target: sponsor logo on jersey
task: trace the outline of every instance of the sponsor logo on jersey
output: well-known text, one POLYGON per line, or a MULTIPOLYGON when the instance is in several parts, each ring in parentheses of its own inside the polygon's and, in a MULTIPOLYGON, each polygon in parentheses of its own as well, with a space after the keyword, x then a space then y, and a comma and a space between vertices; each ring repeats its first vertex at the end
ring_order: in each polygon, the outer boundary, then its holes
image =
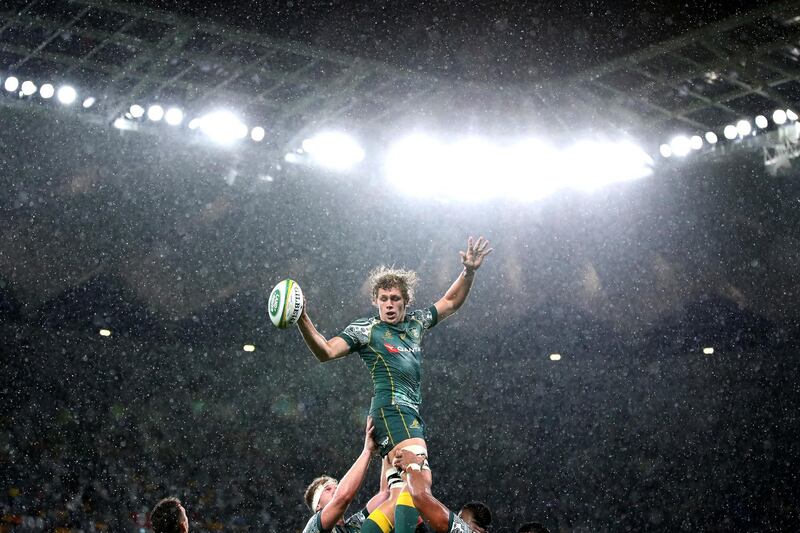
POLYGON ((415 419, 409 426, 410 429, 416 429, 421 427, 418 420, 415 419))
POLYGON ((381 441, 379 445, 382 447, 386 446, 389 442, 389 437, 387 436, 381 441))
POLYGON ((398 353, 401 351, 398 348, 388 343, 384 343, 384 345, 389 352, 392 353, 398 353))
POLYGON ((384 338, 392 338, 393 336, 391 331, 387 330, 384 334, 384 338))

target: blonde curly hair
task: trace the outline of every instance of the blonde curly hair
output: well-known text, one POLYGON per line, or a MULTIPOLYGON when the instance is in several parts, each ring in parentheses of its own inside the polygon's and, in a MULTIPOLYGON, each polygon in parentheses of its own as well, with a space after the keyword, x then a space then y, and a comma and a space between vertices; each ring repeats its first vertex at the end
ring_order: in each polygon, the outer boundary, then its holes
POLYGON ((374 303, 377 298, 378 290, 382 289, 386 290, 394 288, 399 288, 406 305, 412 304, 414 297, 414 292, 418 282, 418 277, 417 273, 411 270, 401 269, 382 265, 370 271, 367 282, 371 289, 372 299, 374 303))

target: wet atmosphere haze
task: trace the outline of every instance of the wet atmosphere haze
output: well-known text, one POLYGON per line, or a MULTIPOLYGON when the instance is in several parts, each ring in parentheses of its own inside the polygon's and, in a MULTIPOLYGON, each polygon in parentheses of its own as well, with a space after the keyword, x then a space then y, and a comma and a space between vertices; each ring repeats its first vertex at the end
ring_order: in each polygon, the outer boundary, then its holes
MULTIPOLYGON (((800 258, 800 178, 795 168, 769 174, 761 150, 724 150, 714 156, 655 162, 651 176, 587 191, 563 189, 536 201, 494 198, 466 202, 409 196, 386 182, 371 154, 355 172, 333 172, 287 162, 284 155, 312 120, 293 130, 283 121, 281 142, 224 147, 162 129, 114 129, 110 103, 102 120, 85 120, 79 107, 52 112, 19 99, 0 107, 0 407, 0 531, 144 531, 148 512, 163 496, 178 496, 188 511, 191 531, 301 531, 310 516, 302 498, 307 483, 320 475, 342 476, 359 454, 372 384, 358 355, 320 365, 295 329, 277 330, 267 316, 267 296, 276 282, 291 276, 303 289, 311 319, 328 338, 358 317, 376 315, 365 279, 381 263, 414 269, 421 278, 413 310, 436 302, 462 270, 459 255, 469 236, 485 236, 495 250, 480 268, 465 307, 425 335, 422 404, 436 497, 454 511, 467 501, 485 501, 494 513, 493 531, 514 532, 522 522, 541 521, 554 532, 627 531, 796 531, 800 525, 800 425, 798 265, 800 258)), ((677 9, 670 2, 435 2, 416 5, 397 2, 188 2, 148 0, 127 6, 240 29, 458 82, 515 87, 523 92, 756 8, 769 2, 690 2, 677 9)), ((375 459, 350 513, 378 490, 379 465, 375 459)), ((4 54, 19 54, 11 38, 0 31, 4 54)), ((23 10, 27 2, 9 2, 1 13, 23 10)), ((43 10, 76 4, 39 2, 43 10)))

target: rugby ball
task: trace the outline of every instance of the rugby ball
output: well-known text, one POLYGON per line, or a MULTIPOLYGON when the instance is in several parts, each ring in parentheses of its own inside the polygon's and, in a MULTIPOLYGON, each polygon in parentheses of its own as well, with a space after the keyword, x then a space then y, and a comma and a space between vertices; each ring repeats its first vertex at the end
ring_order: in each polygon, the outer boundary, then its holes
POLYGON ((268 303, 268 311, 270 319, 275 326, 282 329, 290 326, 296 324, 303 310, 304 300, 302 291, 299 285, 293 279, 285 279, 277 284, 273 289, 270 295, 268 303))

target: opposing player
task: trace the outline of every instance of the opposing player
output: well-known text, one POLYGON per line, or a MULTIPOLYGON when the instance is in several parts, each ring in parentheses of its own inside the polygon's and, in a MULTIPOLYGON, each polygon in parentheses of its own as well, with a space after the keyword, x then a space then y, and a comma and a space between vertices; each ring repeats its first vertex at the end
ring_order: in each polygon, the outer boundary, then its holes
POLYGON ((306 504, 313 513, 302 533, 318 533, 334 531, 336 533, 353 533, 361 531, 361 527, 370 512, 389 497, 388 486, 382 471, 381 489, 367 504, 365 508, 353 515, 345 521, 342 517, 364 481, 372 455, 377 451, 377 444, 373 437, 374 427, 372 419, 368 418, 363 450, 355 462, 339 482, 329 476, 319 476, 307 488, 304 496, 306 504))
POLYGON ((427 456, 424 423, 419 412, 421 400, 421 369, 422 355, 420 344, 424 332, 454 313, 463 305, 470 291, 476 272, 492 249, 483 237, 474 240, 469 237, 466 252, 460 252, 463 271, 441 298, 429 307, 408 312, 407 308, 412 302, 418 275, 412 271, 380 267, 372 272, 369 279, 373 303, 378 309, 378 316, 355 320, 338 335, 328 340, 317 331, 304 307, 298 323, 303 339, 321 363, 337 359, 357 351, 370 372, 373 382, 373 395, 370 407, 370 415, 375 422, 375 432, 382 456, 386 459, 392 497, 372 513, 363 531, 380 531, 384 533, 393 525, 397 533, 411 533, 416 527, 419 518, 412 499, 402 488, 402 481, 391 465, 397 451, 409 447, 414 453, 427 456))
POLYGON ((392 464, 407 475, 407 486, 417 508, 422 516, 436 533, 485 533, 491 522, 491 513, 486 505, 474 503, 466 505, 458 516, 433 496, 431 489, 432 483, 432 474, 424 457, 409 450, 405 449, 398 451, 392 464))

